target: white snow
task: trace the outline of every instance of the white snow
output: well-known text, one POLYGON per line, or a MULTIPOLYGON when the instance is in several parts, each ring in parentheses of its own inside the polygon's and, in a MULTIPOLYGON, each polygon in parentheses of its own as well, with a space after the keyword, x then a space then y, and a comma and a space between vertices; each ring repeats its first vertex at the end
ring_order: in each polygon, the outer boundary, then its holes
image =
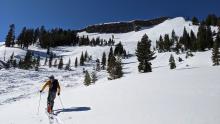
MULTIPOLYGON (((4 124, 48 124, 49 120, 45 112, 47 97, 47 91, 41 95, 39 114, 37 114, 37 110, 39 103, 40 96, 39 91, 44 81, 46 81, 48 76, 53 74, 60 81, 61 87, 61 96, 56 98, 54 107, 56 115, 54 120, 54 124, 148 124, 220 124, 220 86, 219 79, 220 67, 213 67, 211 60, 211 50, 204 52, 195 52, 193 57, 185 58, 186 54, 177 55, 174 53, 156 53, 157 58, 152 61, 153 72, 144 74, 140 74, 137 69, 138 62, 135 56, 123 60, 123 70, 124 74, 123 78, 111 81, 107 80, 107 75, 106 71, 98 72, 98 80, 96 84, 88 87, 83 86, 83 75, 82 71, 83 67, 76 68, 72 67, 73 71, 59 70, 55 68, 48 68, 47 66, 41 66, 39 72, 32 70, 19 70, 21 69, 0 70, 0 121, 4 124), (171 54, 175 57, 177 68, 173 70, 169 69, 168 61, 171 54), (178 57, 181 57, 184 61, 178 63, 178 57), (64 106, 64 110, 62 107, 61 100, 64 106)), ((197 33, 198 27, 191 25, 191 22, 185 20, 181 17, 172 19, 168 20, 156 26, 136 32, 132 32, 119 34, 102 34, 81 32, 78 36, 87 35, 91 38, 99 37, 107 40, 114 35, 116 42, 122 41, 122 43, 131 54, 135 53, 137 41, 146 33, 152 41, 153 46, 160 35, 169 34, 174 30, 178 36, 182 35, 184 26, 188 31, 192 30, 197 33)), ((86 51, 93 56, 93 61, 88 63, 85 68, 91 72, 97 58, 101 58, 103 51, 108 52, 110 47, 75 47, 65 46, 52 49, 58 56, 64 56, 64 64, 70 58, 73 66, 75 57, 80 57, 81 53, 86 51)), ((0 60, 3 60, 5 50, 7 59, 14 51, 16 58, 23 57, 27 51, 17 48, 6 48, 0 45, 0 60)), ((30 49, 42 57, 41 64, 43 65, 45 57, 46 50, 31 45, 30 49)), ((217 30, 216 26, 211 29, 217 30)))

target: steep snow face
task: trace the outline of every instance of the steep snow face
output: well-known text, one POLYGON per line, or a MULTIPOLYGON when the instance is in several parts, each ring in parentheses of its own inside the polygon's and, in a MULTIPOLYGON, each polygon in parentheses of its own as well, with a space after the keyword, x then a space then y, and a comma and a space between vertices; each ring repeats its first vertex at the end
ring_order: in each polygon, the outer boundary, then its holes
POLYGON ((82 36, 89 36, 90 39, 98 37, 108 40, 110 37, 111 39, 113 34, 115 36, 114 40, 118 42, 121 41, 127 44, 127 43, 131 42, 135 42, 139 41, 144 34, 147 34, 152 41, 153 41, 152 44, 154 45, 156 44, 156 40, 158 40, 160 35, 164 35, 167 34, 171 35, 173 29, 175 31, 177 36, 181 36, 183 34, 183 30, 185 26, 188 32, 192 31, 191 30, 197 33, 198 27, 199 26, 195 26, 189 21, 184 21, 186 20, 182 17, 178 17, 176 18, 167 20, 160 24, 150 28, 143 29, 139 31, 135 32, 136 31, 126 33, 116 34, 112 33, 108 34, 106 34, 90 33, 82 32, 77 35, 82 36))
MULTIPOLYGON (((156 40, 159 40, 160 35, 164 36, 162 35, 168 34, 171 36, 172 31, 173 29, 178 37, 182 36, 184 28, 185 27, 187 31, 188 32, 190 33, 191 29, 196 35, 198 31, 198 26, 194 25, 193 26, 191 21, 187 21, 182 17, 175 17, 177 18, 167 20, 160 24, 150 28, 144 28, 141 30, 136 32, 134 31, 126 33, 122 33, 118 34, 110 33, 106 34, 106 33, 101 34, 97 33, 93 33, 81 32, 77 34, 80 36, 88 36, 90 39, 99 37, 102 39, 106 39, 106 40, 110 39, 114 34, 114 40, 117 42, 121 41, 125 47, 129 48, 129 51, 133 53, 135 53, 134 52, 136 48, 136 43, 141 40, 141 37, 145 34, 147 34, 150 40, 152 40, 152 45, 155 46, 156 44, 156 40)), ((218 31, 218 28, 216 27, 211 27, 213 31, 218 31)))

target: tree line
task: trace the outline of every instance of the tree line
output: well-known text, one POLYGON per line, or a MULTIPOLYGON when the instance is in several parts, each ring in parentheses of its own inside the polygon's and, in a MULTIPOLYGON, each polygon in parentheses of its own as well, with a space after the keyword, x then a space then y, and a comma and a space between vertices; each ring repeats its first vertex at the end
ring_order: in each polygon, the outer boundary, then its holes
POLYGON ((88 36, 84 36, 80 37, 77 35, 77 31, 71 30, 65 30, 61 28, 57 28, 49 30, 46 30, 44 26, 42 26, 39 28, 33 29, 24 27, 21 32, 16 39, 15 34, 15 25, 13 24, 9 26, 9 30, 7 35, 6 38, 5 43, 6 47, 13 47, 16 43, 19 47, 23 48, 27 48, 31 45, 35 44, 40 45, 41 48, 45 48, 48 49, 52 47, 63 46, 110 46, 114 45, 115 41, 111 38, 108 40, 100 39, 99 37, 95 39, 89 39, 88 36))

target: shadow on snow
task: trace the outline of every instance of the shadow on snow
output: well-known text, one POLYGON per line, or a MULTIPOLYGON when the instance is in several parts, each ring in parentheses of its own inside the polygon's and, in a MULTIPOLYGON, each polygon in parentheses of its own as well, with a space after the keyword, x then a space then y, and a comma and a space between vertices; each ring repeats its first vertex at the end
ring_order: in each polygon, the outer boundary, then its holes
POLYGON ((88 111, 92 109, 89 107, 69 107, 71 108, 67 108, 54 110, 54 114, 57 115, 63 112, 75 112, 88 111))

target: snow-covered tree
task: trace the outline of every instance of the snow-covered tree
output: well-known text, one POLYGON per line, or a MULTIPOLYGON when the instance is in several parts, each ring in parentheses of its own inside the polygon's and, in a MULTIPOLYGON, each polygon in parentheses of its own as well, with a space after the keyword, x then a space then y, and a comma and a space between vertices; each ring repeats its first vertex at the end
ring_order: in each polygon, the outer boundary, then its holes
POLYGON ((94 83, 98 80, 97 76, 97 72, 94 70, 91 75, 92 81, 92 83, 94 83))
POLYGON ((84 66, 85 64, 84 65, 85 59, 85 58, 83 54, 83 51, 80 58, 80 66, 84 66))
POLYGON ((213 46, 212 52, 212 56, 213 66, 218 66, 220 63, 220 53, 219 48, 220 38, 218 34, 217 36, 213 46))
POLYGON ((89 73, 86 69, 85 73, 84 84, 84 85, 89 86, 91 83, 91 78, 89 73))
POLYGON ((103 52, 102 59, 102 63, 101 63, 103 71, 105 69, 106 63, 106 56, 105 52, 103 52))
POLYGON ((71 67, 71 59, 69 57, 69 60, 67 64, 66 65, 65 70, 71 70, 70 65, 71 67))
POLYGON ((175 59, 174 58, 172 54, 171 55, 169 59, 170 70, 171 69, 175 69, 176 67, 175 59))
POLYGON ((79 67, 78 66, 78 58, 76 56, 75 63, 75 68, 79 67))
POLYGON ((63 69, 63 58, 61 57, 58 65, 58 69, 63 69))
POLYGON ((14 44, 15 36, 15 26, 16 25, 12 24, 9 26, 9 30, 8 33, 6 37, 5 44, 6 47, 13 47, 15 43, 14 44))
POLYGON ((152 71, 151 67, 151 63, 150 61, 156 58, 154 55, 155 54, 152 50, 151 52, 151 41, 149 40, 147 35, 145 34, 142 38, 140 42, 138 42, 136 51, 136 55, 139 62, 138 68, 139 72, 150 72, 152 71))

